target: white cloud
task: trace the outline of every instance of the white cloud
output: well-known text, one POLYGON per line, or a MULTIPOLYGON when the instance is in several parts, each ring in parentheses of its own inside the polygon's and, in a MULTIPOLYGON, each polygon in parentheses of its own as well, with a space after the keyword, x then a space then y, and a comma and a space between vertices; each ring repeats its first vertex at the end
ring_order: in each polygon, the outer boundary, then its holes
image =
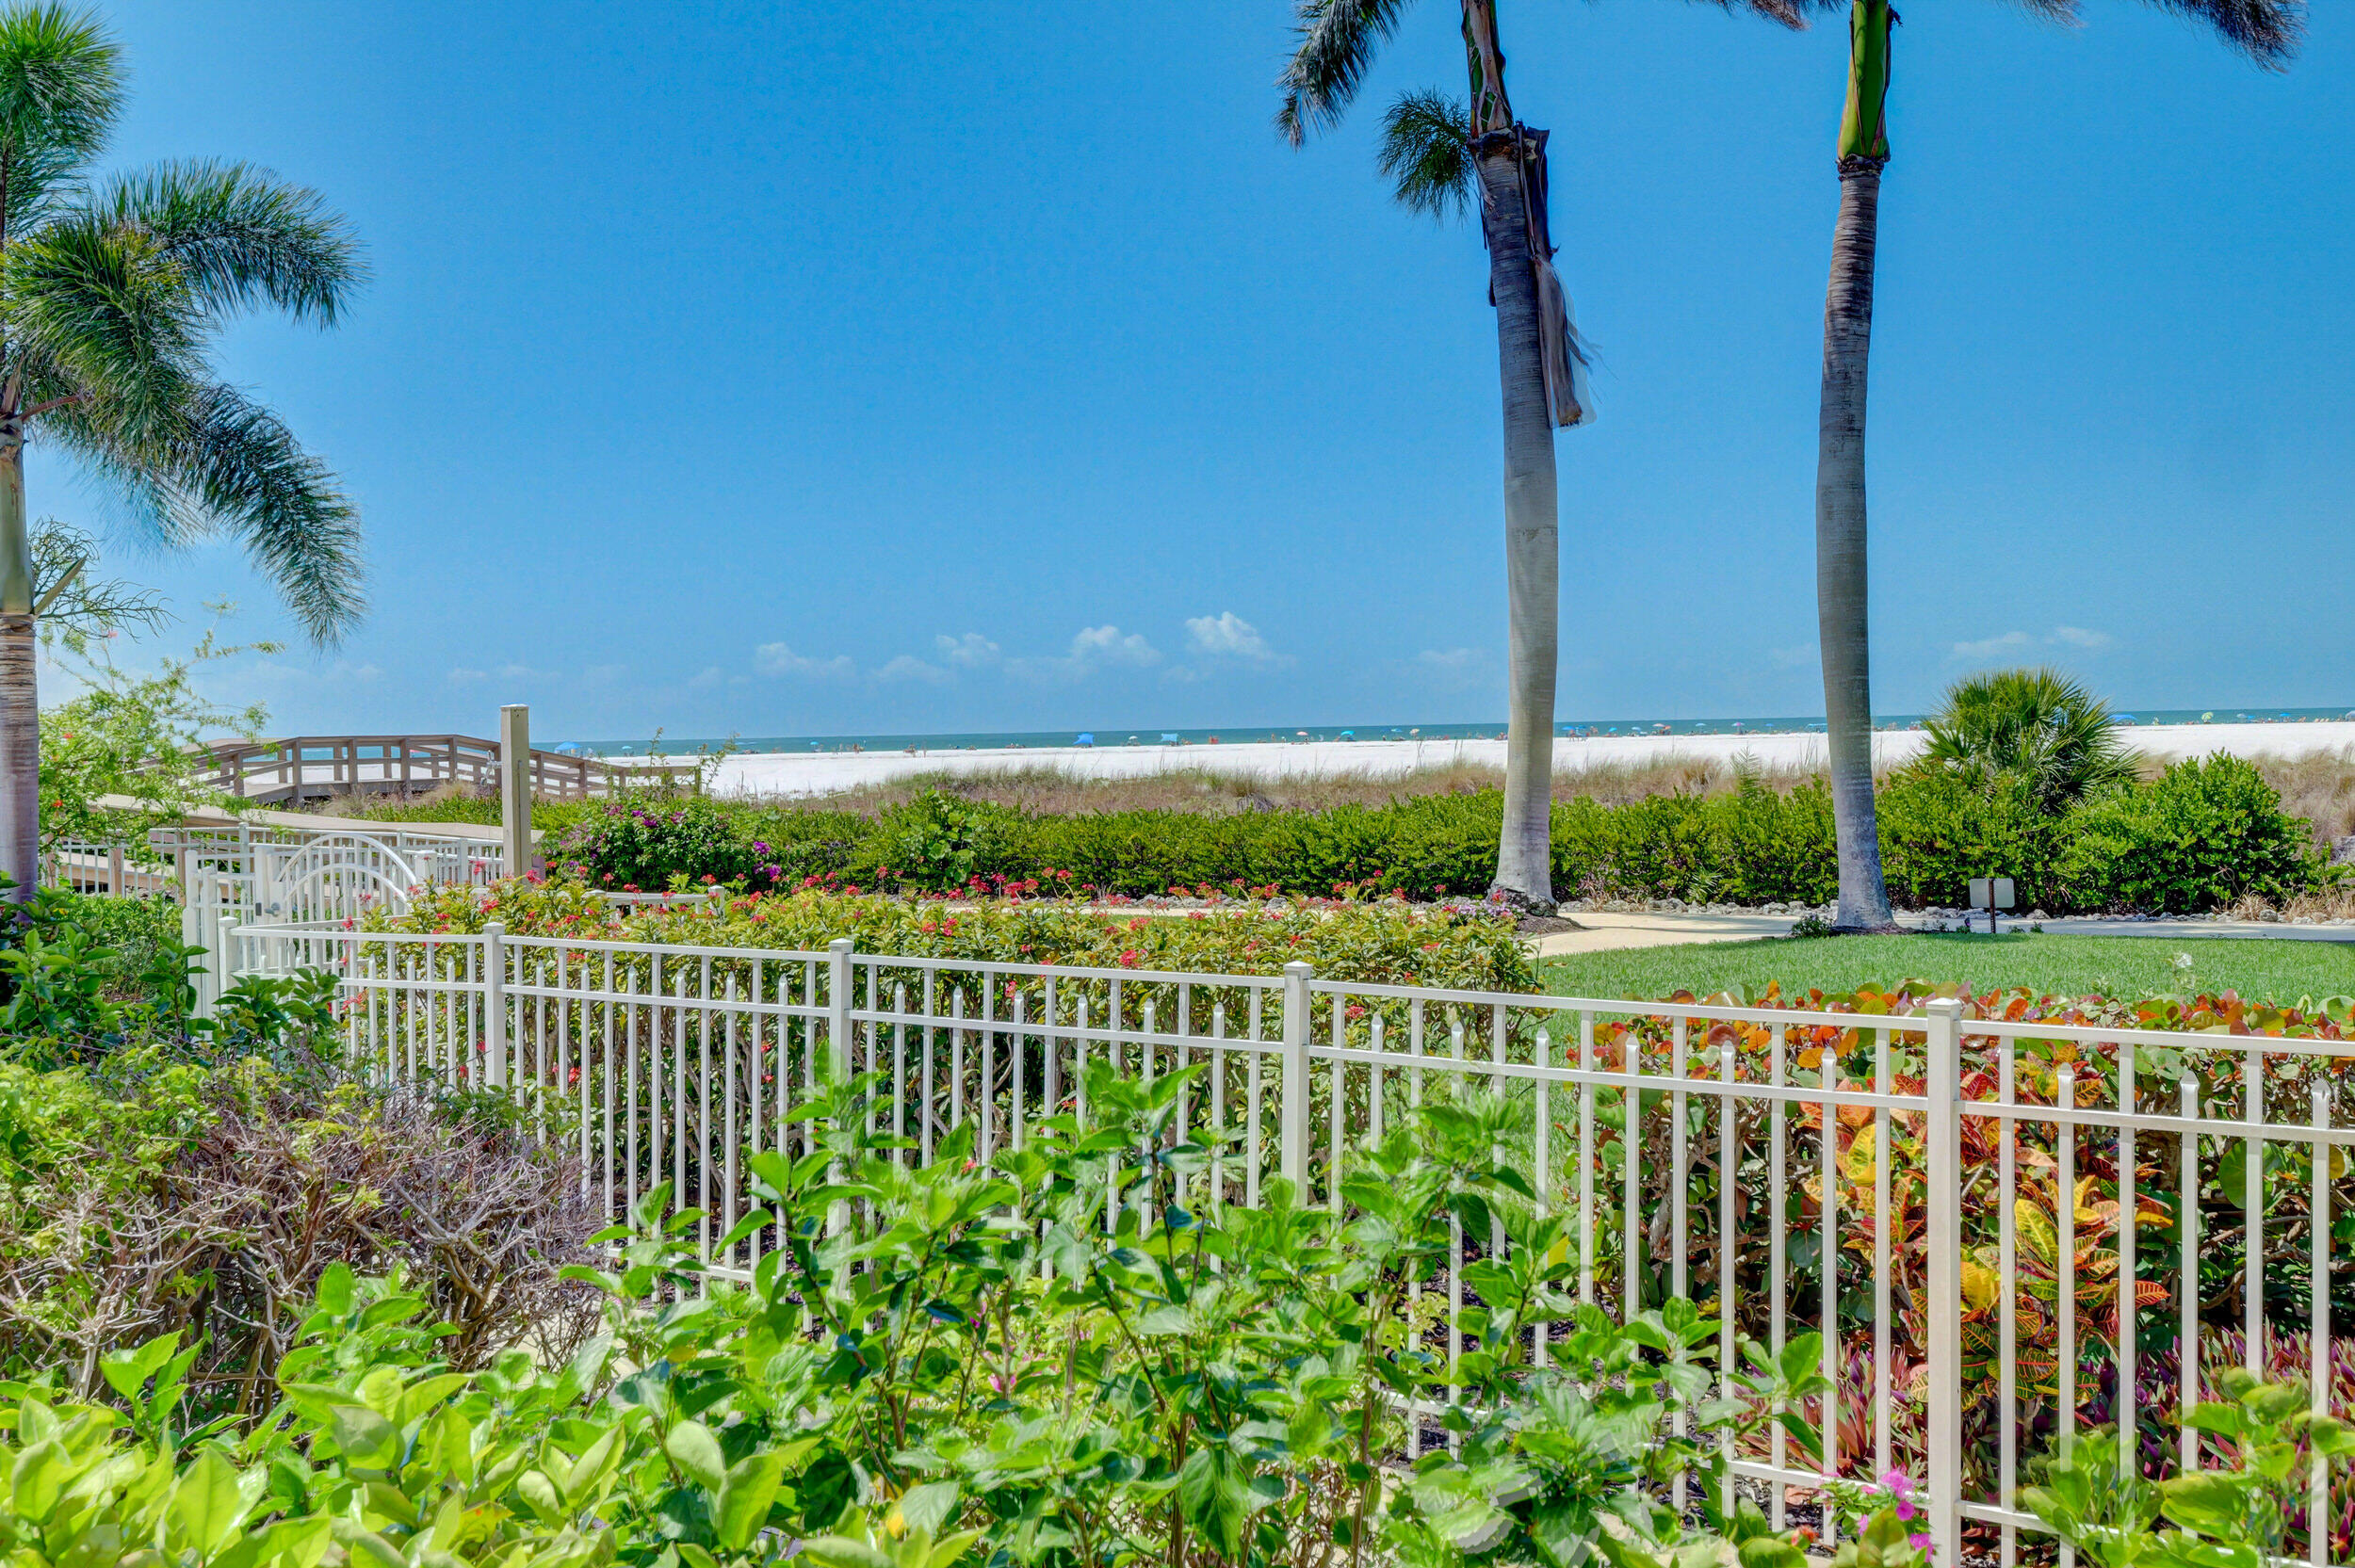
POLYGON ((1812 643, 1769 650, 1769 661, 1776 669, 1792 669, 1800 668, 1816 663, 1820 650, 1812 643))
POLYGON ((1968 660, 1988 659, 2020 652, 2033 645, 2036 639, 2026 633, 2015 630, 1997 637, 1973 642, 1957 642, 1953 645, 1952 657, 1968 660))
POLYGON ((467 684, 479 682, 489 678, 487 671, 467 668, 457 668, 448 671, 447 678, 450 682, 457 684, 467 684))
POLYGON ((1988 639, 1953 644, 1952 657, 1967 660, 1983 660, 2005 656, 2019 656, 2035 648, 2074 648, 2085 652, 2108 647, 2114 640, 2107 633, 2065 625, 2055 627, 2050 634, 2040 639, 2023 631, 2014 630, 1988 639))
POLYGON ((1035 680, 1079 680, 1102 668, 1147 668, 1160 662, 1162 656, 1142 634, 1125 634, 1113 623, 1084 628, 1075 635, 1068 655, 1053 657, 1018 658, 1005 661, 1005 669, 1019 677, 1035 680))
POLYGON ((724 672, 719 666, 708 666, 688 680, 687 685, 691 689, 710 689, 720 686, 727 679, 724 672))
POLYGON ((510 681, 533 681, 555 679, 558 672, 551 671, 540 671, 520 663, 511 663, 501 667, 497 673, 500 679, 510 681))
POLYGON ((762 674, 773 676, 789 676, 812 679, 849 679, 856 672, 853 661, 847 655, 820 658, 798 655, 784 641, 762 644, 755 651, 755 666, 762 674))
POLYGON ((1190 651, 1203 655, 1238 659, 1263 666, 1279 662, 1279 657, 1254 625, 1227 610, 1216 616, 1191 618, 1185 622, 1190 651))
POLYGON ((874 678, 880 682, 920 681, 932 684, 945 683, 952 678, 950 671, 910 655, 902 655, 893 658, 876 671, 874 678))
POLYGON ((342 658, 321 668, 284 663, 266 658, 251 666, 241 677, 248 682, 259 682, 299 688, 373 683, 382 675, 382 669, 373 663, 353 664, 342 658))
POLYGON ((1116 625, 1109 623, 1099 627, 1084 628, 1074 637, 1071 656, 1075 661, 1111 665, 1149 666, 1158 662, 1161 656, 1142 634, 1122 634, 1116 625))
POLYGON ((627 671, 627 666, 620 663, 605 663, 587 667, 583 672, 584 680, 594 685, 609 684, 620 680, 627 671))
POLYGON ((1415 663, 1436 686, 1443 687, 1460 687, 1473 685, 1486 678, 1490 672, 1489 661, 1485 654, 1475 649, 1459 647, 1446 650, 1424 650, 1416 655, 1415 663))
POLYGON ((997 663, 1000 656, 999 645, 979 633, 968 632, 960 638, 951 638, 945 635, 935 637, 935 642, 942 655, 950 664, 966 668, 979 668, 997 663))

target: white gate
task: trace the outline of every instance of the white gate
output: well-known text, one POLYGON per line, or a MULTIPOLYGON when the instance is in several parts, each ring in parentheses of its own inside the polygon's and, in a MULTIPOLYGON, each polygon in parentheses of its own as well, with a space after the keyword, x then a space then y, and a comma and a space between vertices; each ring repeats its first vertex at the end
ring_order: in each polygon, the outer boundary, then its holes
POLYGON ((233 972, 225 954, 231 931, 240 925, 259 922, 341 925, 378 906, 404 911, 416 889, 431 884, 486 885, 503 874, 503 855, 497 843, 468 837, 405 831, 308 831, 280 827, 157 829, 150 840, 176 860, 182 900, 182 942, 205 949, 197 980, 197 1012, 208 1015, 233 972))

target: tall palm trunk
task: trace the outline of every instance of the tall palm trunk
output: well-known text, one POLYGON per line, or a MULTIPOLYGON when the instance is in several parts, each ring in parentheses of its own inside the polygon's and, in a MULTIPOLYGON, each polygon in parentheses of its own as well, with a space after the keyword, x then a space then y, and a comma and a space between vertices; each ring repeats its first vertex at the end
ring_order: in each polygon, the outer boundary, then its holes
POLYGON ((1540 304, 1532 263, 1525 191, 1545 189, 1528 164, 1543 155, 1543 134, 1518 128, 1484 134, 1475 143, 1481 186, 1483 230, 1488 251, 1498 335, 1503 434, 1509 667, 1508 752, 1496 888, 1518 905, 1551 908, 1551 772, 1558 647, 1558 519, 1553 423, 1543 360, 1540 304))
POLYGON ((18 903, 29 898, 38 881, 40 784, 34 592, 25 515, 21 415, 0 415, 0 870, 13 882, 0 897, 18 903))
POLYGON ((1883 929, 1893 924, 1881 865, 1874 794, 1870 681, 1865 433, 1879 186, 1888 154, 1883 126, 1891 10, 1885 0, 1855 0, 1848 106, 1843 128, 1839 167, 1842 193, 1826 304, 1816 504, 1819 622, 1829 768, 1838 849, 1839 891, 1834 925, 1841 929, 1883 929))

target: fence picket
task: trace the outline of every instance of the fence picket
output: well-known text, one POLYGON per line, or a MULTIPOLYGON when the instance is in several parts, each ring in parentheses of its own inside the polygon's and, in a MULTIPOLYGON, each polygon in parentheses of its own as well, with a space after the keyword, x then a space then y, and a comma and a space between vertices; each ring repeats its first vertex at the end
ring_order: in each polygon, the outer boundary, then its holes
MULTIPOLYGON (((1143 1083, 1194 1064, 1203 1075, 1170 1135, 1208 1140, 1208 1204, 1258 1205, 1265 1176, 1282 1176, 1303 1207, 1340 1205, 1339 1178, 1361 1140, 1381 1136, 1391 1084, 1413 1105, 1478 1091, 1519 1107, 1495 1160, 1519 1166, 1545 1213, 1561 1212, 1580 1301, 1634 1315, 1664 1293, 1715 1295, 1720 1364, 1730 1372, 1746 1328, 1778 1356, 1793 1334, 1823 1331, 1822 1451, 1794 1456, 1778 1425, 1755 1448, 1728 1449, 1727 1482, 1762 1486, 1775 1519, 1824 1480, 1923 1463, 1931 1532, 1942 1544, 1988 1528, 2008 1565, 2038 1521, 2019 1510, 2023 1435, 2068 1452, 2109 1378, 2117 1452, 2133 1464, 2197 1464, 2191 1431, 2146 1454, 2137 1366, 2151 1357, 2135 1304, 2138 1204, 2177 1205, 2179 1255, 2148 1259, 2173 1295, 2179 1409, 2199 1400, 2202 1345, 2199 1247, 2231 1218, 2201 1222, 2201 1163, 2244 1159, 2237 1315, 2246 1361, 2286 1345, 2325 1374, 2333 1363, 2331 1219, 2348 1145, 2324 1082, 2336 1041, 2238 1039, 1964 1017, 1958 1000, 1861 1025, 1854 1014, 1482 993, 1319 979, 1306 963, 1274 976, 1174 974, 858 953, 847 939, 808 953, 519 935, 494 920, 479 934, 364 930, 336 920, 230 929, 223 975, 328 968, 349 996, 341 1042, 366 1072, 456 1085, 471 1070, 527 1106, 576 1116, 582 1188, 617 1219, 666 1180, 718 1272, 743 1274, 767 1242, 719 1250, 713 1238, 752 1208, 742 1148, 814 1149, 815 1129, 792 1132, 793 1091, 866 1066, 878 1075, 865 1115, 902 1161, 931 1162, 944 1128, 971 1127, 979 1158, 1029 1144, 1048 1119, 1077 1110, 1096 1064, 1143 1083), (2306 1160, 2302 1178, 2272 1184, 2280 1223, 2305 1225, 2308 1244, 2269 1269, 2314 1307, 2266 1341, 2267 1152, 2306 1160), (2204 1105, 2196 1073, 2167 1104, 2144 1107, 2136 1051, 2162 1045, 2243 1093, 2204 1105), (2115 1185, 2117 1219, 2080 1220, 2086 1174, 2115 1185), (1819 1182, 1811 1279, 1790 1237, 1810 1237, 1798 1187, 1819 1182), (2267 1086, 2303 1088, 2307 1113, 2267 1120, 2267 1086), (2178 1178, 2138 1177, 2135 1160, 2173 1156, 2178 1178), (2019 1305, 2050 1292, 2031 1347, 2019 1305), (1904 1372, 1907 1348, 1926 1355, 1925 1377, 1904 1372)), ((1469 1237, 1451 1225, 1443 1267, 1412 1287, 1437 1352, 1464 1355, 1468 1262, 1504 1252, 1503 1229, 1469 1237)), ((2316 1517, 2328 1512, 2333 1467, 2316 1461, 2307 1476, 2316 1517)), ((1526 1353, 1545 1362, 1559 1326, 1534 1321, 1526 1353)), ((2311 1393, 2317 1408, 2344 1417, 2323 1376, 2311 1393)), ((2308 1559, 2332 1560, 2327 1530, 2308 1559)))

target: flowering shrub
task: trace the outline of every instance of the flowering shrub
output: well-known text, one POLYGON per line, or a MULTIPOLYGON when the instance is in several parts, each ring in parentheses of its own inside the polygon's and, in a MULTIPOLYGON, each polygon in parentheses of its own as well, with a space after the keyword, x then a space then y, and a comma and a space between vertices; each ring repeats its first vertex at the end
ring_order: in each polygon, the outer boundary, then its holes
POLYGON ((1827 1487, 1835 1507, 1848 1518, 1833 1560, 1834 1568, 1927 1568, 1934 1560, 1934 1546, 1914 1481, 1903 1470, 1892 1469, 1872 1485, 1837 1480, 1827 1487))
POLYGON ((580 882, 512 881, 483 890, 451 887, 422 893, 403 915, 379 912, 365 919, 367 929, 472 933, 495 918, 515 935, 570 935, 648 943, 814 951, 846 936, 864 953, 1064 966, 1267 975, 1296 960, 1313 962, 1322 978, 1513 992, 1536 991, 1535 967, 1508 921, 1389 901, 1303 903, 1277 909, 1247 907, 1232 913, 1112 914, 1060 900, 998 899, 954 911, 940 902, 809 890, 616 907, 580 882))

